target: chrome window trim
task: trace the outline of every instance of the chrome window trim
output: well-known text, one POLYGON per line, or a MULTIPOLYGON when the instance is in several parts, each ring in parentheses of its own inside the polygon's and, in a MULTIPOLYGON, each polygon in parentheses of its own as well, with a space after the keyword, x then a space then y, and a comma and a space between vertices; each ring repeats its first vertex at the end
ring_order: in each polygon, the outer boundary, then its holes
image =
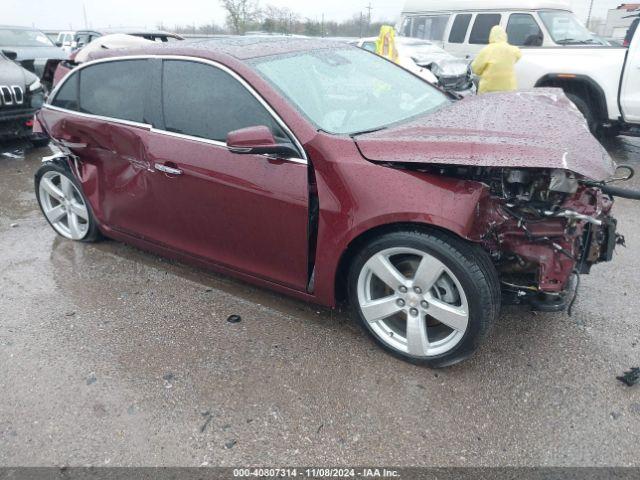
POLYGON ((135 55, 129 56, 112 57, 90 61, 77 66, 65 75, 48 97, 42 108, 78 115, 84 117, 148 129, 152 132, 168 136, 185 139, 222 147, 228 149, 226 143, 194 136, 158 129, 147 124, 79 112, 55 106, 51 104, 60 90, 72 75, 87 67, 98 64, 119 61, 156 59, 190 61, 209 65, 227 73, 241 84, 267 111, 277 123, 293 141, 303 158, 289 158, 285 160, 295 163, 308 165, 308 157, 301 143, 286 124, 270 105, 258 94, 252 86, 239 75, 228 67, 216 61, 197 57, 178 55, 135 55))
POLYGON ((55 106, 47 103, 43 105, 43 108, 50 110, 66 113, 68 113, 82 117, 87 118, 98 120, 135 127, 151 130, 152 126, 148 124, 132 121, 127 120, 108 117, 71 110, 55 106))

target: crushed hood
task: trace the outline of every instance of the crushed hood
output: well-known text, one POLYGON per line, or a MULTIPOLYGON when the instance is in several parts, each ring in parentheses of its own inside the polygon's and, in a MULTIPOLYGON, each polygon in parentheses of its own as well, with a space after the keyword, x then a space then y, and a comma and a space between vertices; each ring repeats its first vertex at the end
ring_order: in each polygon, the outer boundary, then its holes
POLYGON ((523 92, 488 94, 466 98, 442 109, 405 123, 372 133, 356 136, 355 140, 364 157, 371 161, 408 163, 497 167, 540 168, 565 169, 594 180, 603 180, 613 176, 615 166, 610 156, 590 132, 583 116, 560 89, 537 89, 523 92))

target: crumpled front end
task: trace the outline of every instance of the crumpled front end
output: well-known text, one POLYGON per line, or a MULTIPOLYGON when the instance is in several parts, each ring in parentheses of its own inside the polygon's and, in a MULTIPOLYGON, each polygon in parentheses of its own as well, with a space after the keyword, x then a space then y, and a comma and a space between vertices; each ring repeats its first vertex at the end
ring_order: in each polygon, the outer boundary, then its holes
POLYGON ((572 297, 576 275, 588 273, 594 264, 612 259, 615 246, 625 241, 616 231, 617 222, 611 215, 613 200, 599 188, 582 184, 573 173, 562 170, 506 170, 491 172, 483 181, 489 185, 488 193, 478 205, 477 215, 470 240, 477 242, 490 254, 501 278, 505 300, 515 303, 530 303, 534 308, 551 311, 564 309, 572 297))

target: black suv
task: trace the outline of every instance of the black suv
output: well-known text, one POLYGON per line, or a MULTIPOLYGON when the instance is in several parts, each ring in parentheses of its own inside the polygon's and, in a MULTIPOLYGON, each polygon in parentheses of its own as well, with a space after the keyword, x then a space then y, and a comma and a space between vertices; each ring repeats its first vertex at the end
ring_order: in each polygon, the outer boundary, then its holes
POLYGON ((44 92, 38 77, 14 62, 15 56, 14 52, 0 52, 0 141, 18 138, 29 138, 35 146, 42 146, 48 144, 48 138, 44 133, 33 133, 33 120, 35 112, 40 109, 44 101, 44 92))

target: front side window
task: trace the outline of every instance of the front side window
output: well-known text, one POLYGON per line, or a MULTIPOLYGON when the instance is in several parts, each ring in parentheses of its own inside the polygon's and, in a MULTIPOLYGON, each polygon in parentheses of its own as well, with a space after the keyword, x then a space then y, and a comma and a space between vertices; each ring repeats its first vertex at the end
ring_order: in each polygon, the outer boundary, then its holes
POLYGON ((448 105, 450 101, 444 93, 395 64, 361 49, 346 48, 321 50, 289 55, 259 58, 252 62, 257 71, 278 90, 319 129, 334 134, 354 134, 365 131, 383 128, 389 125, 431 112, 448 105))
POLYGON ((167 131, 221 142, 225 142, 228 132, 252 126, 268 126, 276 138, 286 139, 286 135, 261 103, 237 80, 228 73, 213 66, 196 62, 177 60, 165 60, 163 70, 163 110, 165 127, 167 131))
POLYGON ((449 39, 449 43, 457 43, 459 44, 464 43, 470 22, 471 22, 472 14, 458 14, 455 19, 450 33, 449 39))
POLYGON ((146 60, 122 60, 95 64, 80 70, 80 112, 140 123, 145 123, 145 98, 150 85, 149 64, 146 60))
POLYGON ((515 13, 509 17, 507 28, 508 39, 510 44, 518 46, 541 46, 543 42, 543 34, 537 22, 531 14, 515 13))
POLYGON ((588 31, 577 19, 572 12, 564 11, 540 11, 539 15, 555 43, 562 45, 579 44, 590 44, 601 45, 604 43, 597 39, 594 34, 588 31))
POLYGON ((448 14, 447 16, 425 16, 415 17, 413 22, 412 37, 422 39, 438 41, 443 41, 445 31, 449 18, 448 14))
POLYGON ((86 33, 82 34, 78 34, 76 37, 77 46, 80 47, 85 45, 89 43, 90 41, 90 35, 86 33))
POLYGON ((477 14, 473 27, 470 34, 469 41, 470 44, 488 44, 491 30, 494 26, 499 25, 501 21, 501 14, 477 14))

